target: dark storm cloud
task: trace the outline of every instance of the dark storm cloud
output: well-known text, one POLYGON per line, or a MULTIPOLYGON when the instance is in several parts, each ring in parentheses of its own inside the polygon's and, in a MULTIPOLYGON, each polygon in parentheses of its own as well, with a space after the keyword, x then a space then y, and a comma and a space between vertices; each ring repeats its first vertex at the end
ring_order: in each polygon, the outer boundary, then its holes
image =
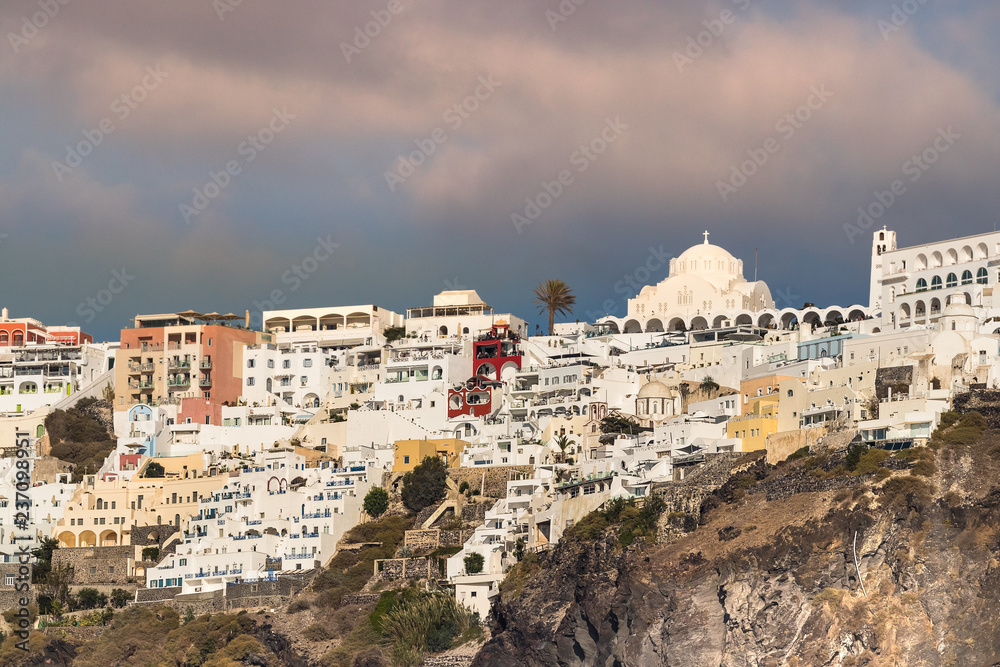
POLYGON ((294 306, 374 302, 398 310, 424 304, 454 281, 477 290, 493 304, 533 318, 529 292, 540 280, 558 276, 577 288, 581 315, 630 296, 614 286, 645 260, 652 245, 676 256, 708 230, 751 269, 758 248, 760 276, 776 291, 792 285, 803 300, 847 303, 866 298, 870 237, 844 229, 896 179, 906 179, 906 190, 876 222, 896 228, 904 245, 990 229, 998 204, 992 179, 1000 136, 993 70, 997 14, 990 7, 922 8, 889 32, 880 27, 893 5, 738 2, 412 2, 243 2, 224 12, 212 1, 84 3, 70 0, 27 39, 39 2, 13 1, 0 7, 0 85, 4 123, 0 149, 0 247, 5 299, 16 315, 34 315, 55 323, 77 319, 77 307, 121 266, 135 267, 137 278, 90 327, 107 337, 130 315, 191 307, 240 312, 282 287, 294 306), (341 247, 292 293, 281 277, 326 234, 341 247), (904 166, 949 128, 958 138, 912 181, 904 166), (105 122, 106 133, 68 174, 55 167, 105 122), (195 216, 182 213, 200 194, 213 194, 195 216), (267 132, 276 112, 292 117, 280 132, 267 132))

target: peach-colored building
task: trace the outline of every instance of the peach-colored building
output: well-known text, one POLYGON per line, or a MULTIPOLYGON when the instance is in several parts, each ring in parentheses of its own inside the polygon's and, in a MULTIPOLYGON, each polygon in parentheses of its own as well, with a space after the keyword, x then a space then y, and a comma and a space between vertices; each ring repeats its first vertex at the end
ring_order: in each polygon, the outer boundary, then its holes
POLYGON ((116 411, 124 411, 139 403, 155 404, 163 400, 178 402, 185 398, 205 399, 212 404, 235 403, 242 392, 242 362, 244 345, 268 342, 269 335, 240 326, 223 323, 195 323, 203 317, 189 311, 185 313, 137 316, 133 327, 121 330, 121 346, 116 355, 116 411))

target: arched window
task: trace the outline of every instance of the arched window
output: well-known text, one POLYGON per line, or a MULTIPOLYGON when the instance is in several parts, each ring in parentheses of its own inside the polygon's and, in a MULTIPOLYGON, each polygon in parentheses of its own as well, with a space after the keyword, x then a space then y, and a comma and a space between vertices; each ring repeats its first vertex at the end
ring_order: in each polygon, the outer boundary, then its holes
POLYGON ((942 280, 940 276, 934 276, 931 283, 931 290, 937 290, 942 289, 942 280))
POLYGON ((957 286, 958 282, 957 275, 953 273, 949 273, 946 280, 946 286, 950 288, 957 286))
MULTIPOLYGON (((927 284, 925 279, 921 278, 916 281, 916 291, 919 292, 927 290, 927 284)), ((971 278, 971 273, 970 276, 971 278)))
POLYGON ((961 281, 963 285, 967 284, 971 284, 973 282, 973 278, 972 274, 970 270, 965 270, 962 274, 962 279, 961 281))
POLYGON ((9 333, 6 331, 0 331, 0 345, 7 345, 9 342, 9 333))
POLYGON ((988 276, 986 268, 981 268, 977 271, 976 284, 987 284, 988 280, 988 276))
POLYGON ((24 344, 24 336, 23 332, 19 331, 15 331, 13 335, 13 346, 20 346, 24 344))

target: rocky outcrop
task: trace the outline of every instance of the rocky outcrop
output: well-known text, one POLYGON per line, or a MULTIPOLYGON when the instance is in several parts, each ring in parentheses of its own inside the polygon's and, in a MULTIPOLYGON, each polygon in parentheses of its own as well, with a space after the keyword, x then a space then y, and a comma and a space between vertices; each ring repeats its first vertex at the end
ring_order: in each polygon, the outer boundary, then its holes
MULTIPOLYGON (((928 493, 922 481, 903 472, 877 486, 868 478, 844 478, 837 491, 808 489, 791 482, 787 492, 738 494, 709 513, 707 524, 669 544, 620 547, 612 528, 595 543, 563 543, 543 557, 537 572, 531 572, 519 594, 507 588, 494 608, 493 637, 478 654, 474 665, 645 665, 746 667, 992 665, 1000 663, 1000 488, 983 487, 984 481, 997 479, 997 456, 987 445, 961 456, 942 452, 937 457, 936 485, 961 473, 966 500, 952 490, 945 498, 928 493), (722 541, 719 530, 733 528, 722 541), (967 466, 970 455, 979 465, 967 466)), ((772 470, 766 484, 796 470, 772 470)))

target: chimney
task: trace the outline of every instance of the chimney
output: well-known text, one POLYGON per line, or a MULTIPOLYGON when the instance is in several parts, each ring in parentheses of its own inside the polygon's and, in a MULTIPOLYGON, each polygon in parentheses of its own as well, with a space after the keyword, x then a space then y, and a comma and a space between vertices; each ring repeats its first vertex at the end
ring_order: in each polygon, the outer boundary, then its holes
POLYGON ((248 330, 249 329, 250 321, 250 313, 248 309, 245 312, 245 326, 248 330))
POLYGON ((2 319, 3 321, 7 321, 9 316, 9 312, 7 308, 5 306, 2 310, 2 319))

